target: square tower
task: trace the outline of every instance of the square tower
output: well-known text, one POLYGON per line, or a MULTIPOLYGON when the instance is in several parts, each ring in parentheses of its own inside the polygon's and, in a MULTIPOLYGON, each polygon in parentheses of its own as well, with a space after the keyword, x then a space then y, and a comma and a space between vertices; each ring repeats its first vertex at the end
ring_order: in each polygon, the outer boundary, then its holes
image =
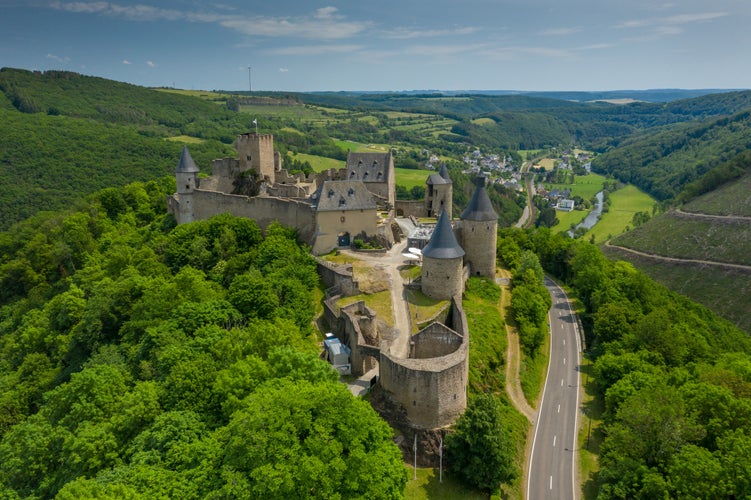
POLYGON ((275 160, 272 134, 259 134, 252 132, 238 135, 237 146, 241 172, 251 169, 255 171, 260 175, 261 179, 266 178, 272 182, 275 180, 275 160))

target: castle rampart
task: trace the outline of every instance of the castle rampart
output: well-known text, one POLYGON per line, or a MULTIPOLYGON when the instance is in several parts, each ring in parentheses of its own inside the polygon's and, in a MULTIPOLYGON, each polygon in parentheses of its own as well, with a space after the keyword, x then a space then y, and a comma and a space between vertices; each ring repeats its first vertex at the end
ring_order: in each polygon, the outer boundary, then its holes
POLYGON ((332 263, 316 257, 317 267, 318 273, 322 281, 327 288, 337 288, 342 296, 350 296, 360 294, 358 283, 355 279, 352 271, 353 267, 352 264, 348 264, 340 265, 332 263))
POLYGON ((466 407, 466 389, 468 374, 469 333, 466 327, 466 318, 458 300, 452 300, 452 325, 460 331, 453 330, 439 323, 434 323, 417 334, 413 338, 414 346, 412 355, 407 359, 393 357, 382 348, 380 359, 380 383, 390 398, 405 408, 409 422, 413 427, 421 429, 435 429, 450 425, 462 414, 466 407))
POLYGON ((251 197, 197 189, 193 195, 193 208, 196 220, 208 219, 213 216, 228 212, 236 216, 254 219, 263 230, 274 221, 297 229, 302 241, 310 241, 313 235, 315 226, 314 213, 310 204, 302 201, 263 196, 251 197))

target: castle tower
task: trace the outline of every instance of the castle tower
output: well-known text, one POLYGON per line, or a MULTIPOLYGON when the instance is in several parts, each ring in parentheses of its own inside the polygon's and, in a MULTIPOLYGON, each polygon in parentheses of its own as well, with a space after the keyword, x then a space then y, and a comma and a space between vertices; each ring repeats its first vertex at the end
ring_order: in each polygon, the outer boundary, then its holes
POLYGON ((252 132, 238 135, 237 143, 237 147, 240 166, 240 171, 245 171, 251 169, 255 171, 260 175, 261 179, 265 178, 269 179, 272 183, 275 181, 275 157, 273 143, 273 135, 269 134, 259 134, 252 132))
POLYGON ((496 259, 497 227, 498 216, 493 208, 485 186, 485 176, 479 176, 476 180, 476 186, 471 199, 466 209, 461 213, 461 232, 462 246, 466 251, 466 262, 469 266, 471 275, 484 276, 491 279, 495 279, 496 259))
POLYGON ((426 212, 428 217, 435 217, 445 210, 449 219, 452 220, 452 207, 453 185, 446 167, 444 163, 440 170, 439 174, 431 174, 426 181, 425 206, 426 212))
POLYGON ((421 289, 424 294, 435 299, 447 300, 463 292, 462 272, 463 268, 462 258, 465 254, 464 250, 460 247, 453 232, 449 218, 445 210, 440 215, 438 222, 429 242, 422 251, 423 259, 421 278, 421 289))
POLYGON ((178 205, 178 209, 175 215, 178 224, 190 222, 194 221, 193 198, 193 192, 199 185, 198 174, 199 170, 191 156, 186 146, 184 146, 181 154, 180 159, 175 171, 177 192, 176 197, 178 205))

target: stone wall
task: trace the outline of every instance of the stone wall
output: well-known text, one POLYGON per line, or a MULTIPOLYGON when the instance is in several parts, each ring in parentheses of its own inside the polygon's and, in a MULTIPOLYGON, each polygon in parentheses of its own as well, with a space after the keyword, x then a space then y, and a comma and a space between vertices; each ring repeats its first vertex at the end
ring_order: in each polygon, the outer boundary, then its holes
POLYGON ((263 230, 275 220, 286 226, 297 228, 301 240, 307 243, 311 243, 314 232, 314 214, 310 204, 301 201, 260 196, 254 197, 227 194, 213 191, 205 191, 200 189, 193 192, 193 208, 195 220, 203 220, 216 215, 228 212, 239 217, 246 217, 255 220, 263 230))
POLYGON ((460 346, 463 340, 461 336, 443 324, 434 322, 412 337, 410 358, 419 359, 436 358, 451 354, 460 346))
POLYGON ((227 193, 232 193, 234 189, 233 183, 236 178, 243 170, 239 161, 235 158, 214 159, 211 164, 212 172, 212 176, 207 178, 201 179, 200 189, 207 191, 215 191, 227 193))
POLYGON ((466 328, 467 322, 459 301, 453 300, 451 313, 452 325, 459 327, 460 331, 452 331, 443 325, 426 328, 418 334, 422 338, 415 342, 422 344, 421 352, 426 355, 432 353, 444 355, 433 357, 400 359, 391 356, 382 348, 380 360, 380 383, 388 397, 405 408, 410 425, 419 429, 437 429, 453 424, 466 408, 466 391, 468 376, 469 333, 466 328))
POLYGON ((339 322, 341 338, 339 339, 351 349, 350 363, 352 376, 360 376, 378 366, 377 359, 372 354, 378 347, 380 343, 378 333, 376 315, 374 311, 366 306, 364 301, 359 301, 344 307, 340 308, 340 317, 339 322), (370 346, 361 350, 360 346, 370 346))
POLYGON ((352 268, 352 264, 345 264, 341 265, 332 263, 316 257, 317 269, 319 275, 322 281, 327 288, 337 287, 342 296, 347 296, 358 295, 360 292, 358 283, 354 278, 352 268))
POLYGON ((427 213, 424 201, 418 200, 396 200, 395 203, 396 215, 399 216, 409 217, 411 216, 421 218, 427 216, 427 213))

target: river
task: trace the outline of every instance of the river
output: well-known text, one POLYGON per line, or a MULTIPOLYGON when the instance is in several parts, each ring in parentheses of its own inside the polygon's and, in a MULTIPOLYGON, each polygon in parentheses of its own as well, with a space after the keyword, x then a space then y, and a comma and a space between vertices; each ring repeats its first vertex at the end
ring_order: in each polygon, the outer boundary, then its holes
POLYGON ((584 220, 580 223, 572 230, 568 231, 569 236, 573 237, 575 230, 580 227, 584 227, 588 230, 592 228, 597 222, 601 216, 603 205, 603 192, 601 191, 596 194, 596 204, 593 210, 586 216, 584 220))

